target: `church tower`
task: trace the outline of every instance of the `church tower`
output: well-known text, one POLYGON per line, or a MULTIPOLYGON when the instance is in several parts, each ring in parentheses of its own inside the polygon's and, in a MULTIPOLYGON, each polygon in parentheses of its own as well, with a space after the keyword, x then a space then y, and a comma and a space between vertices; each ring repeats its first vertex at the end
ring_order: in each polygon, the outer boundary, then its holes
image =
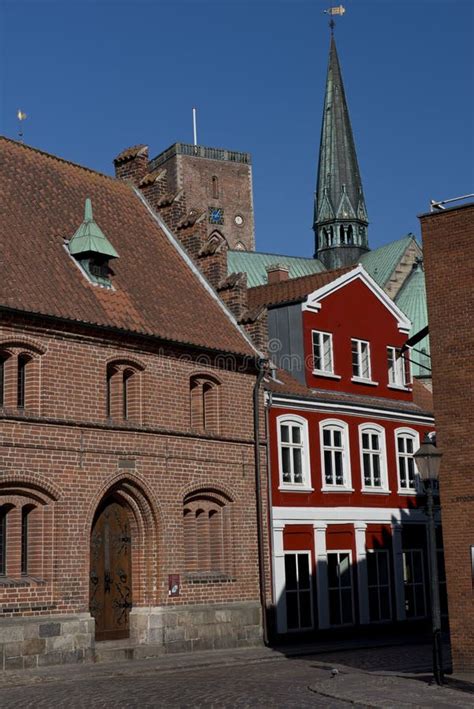
POLYGON ((332 31, 331 38, 322 125, 317 183, 314 208, 315 258, 319 258, 328 270, 357 263, 361 255, 369 250, 367 232, 368 220, 352 130, 337 51, 332 31))

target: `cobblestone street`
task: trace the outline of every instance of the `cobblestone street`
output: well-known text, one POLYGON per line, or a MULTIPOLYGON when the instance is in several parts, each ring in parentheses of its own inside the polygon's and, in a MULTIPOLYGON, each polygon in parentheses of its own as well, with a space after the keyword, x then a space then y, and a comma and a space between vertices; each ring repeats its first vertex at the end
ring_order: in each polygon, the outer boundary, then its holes
POLYGON ((334 652, 301 657, 291 657, 265 649, 233 651, 139 661, 69 667, 53 667, 29 671, 5 673, 0 679, 0 706, 9 708, 46 707, 116 707, 312 707, 382 706, 387 707, 473 707, 473 695, 448 688, 431 687, 427 682, 396 676, 401 673, 426 673, 429 668, 430 647, 419 645, 334 652), (335 678, 330 677, 332 668, 339 669, 335 678))

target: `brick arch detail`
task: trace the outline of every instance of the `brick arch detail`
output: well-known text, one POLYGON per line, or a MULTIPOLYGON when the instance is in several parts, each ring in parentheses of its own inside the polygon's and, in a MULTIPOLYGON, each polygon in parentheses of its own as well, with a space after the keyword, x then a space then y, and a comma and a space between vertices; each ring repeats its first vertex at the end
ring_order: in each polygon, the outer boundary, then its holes
POLYGON ((105 360, 106 369, 111 365, 116 365, 120 367, 131 367, 139 371, 143 371, 146 369, 146 365, 138 359, 127 355, 126 357, 120 356, 111 356, 105 360))
POLYGON ((11 488, 15 489, 20 494, 28 494, 28 491, 35 492, 45 498, 45 503, 52 501, 56 501, 60 498, 62 493, 59 487, 52 483, 42 475, 38 473, 21 472, 17 474, 9 472, 0 471, 0 491, 11 488))
POLYGON ((15 350, 20 350, 34 357, 40 356, 45 354, 46 348, 40 345, 33 339, 25 337, 16 337, 13 339, 9 339, 0 341, 0 350, 8 351, 11 355, 15 350))
POLYGON ((197 494, 209 492, 213 492, 226 498, 229 504, 235 503, 236 499, 235 491, 228 486, 220 483, 215 484, 214 482, 204 483, 195 483, 189 483, 179 490, 180 502, 183 505, 184 500, 192 494, 197 494))

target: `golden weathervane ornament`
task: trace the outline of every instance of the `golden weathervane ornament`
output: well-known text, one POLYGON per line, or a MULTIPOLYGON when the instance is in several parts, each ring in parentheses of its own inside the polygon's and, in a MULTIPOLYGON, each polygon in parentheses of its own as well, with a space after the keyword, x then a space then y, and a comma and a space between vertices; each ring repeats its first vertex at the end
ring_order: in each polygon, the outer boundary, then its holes
POLYGON ((323 11, 326 14, 330 15, 331 17, 329 24, 331 29, 331 33, 333 33, 335 25, 334 16, 343 16, 346 11, 344 6, 341 3, 341 5, 334 7, 329 8, 323 11))
POLYGON ((21 142, 23 142, 23 137, 22 122, 27 118, 27 114, 19 109, 18 109, 17 113, 17 117, 19 124, 19 131, 18 135, 20 143, 21 142))

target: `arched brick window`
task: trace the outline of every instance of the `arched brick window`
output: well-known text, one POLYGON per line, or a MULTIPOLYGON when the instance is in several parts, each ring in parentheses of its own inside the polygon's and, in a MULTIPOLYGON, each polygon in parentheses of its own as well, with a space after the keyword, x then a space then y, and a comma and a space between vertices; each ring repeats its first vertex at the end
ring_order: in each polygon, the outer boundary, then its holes
POLYGON ((187 573, 199 575, 203 574, 232 575, 233 571, 232 514, 232 502, 229 497, 220 492, 210 489, 205 489, 187 495, 184 500, 183 511, 183 524, 185 555, 185 569, 187 573))
POLYGON ((203 375, 196 375, 191 378, 190 385, 191 428, 212 433, 218 433, 220 420, 219 383, 216 379, 203 375))
POLYGON ((112 419, 116 421, 128 421, 136 423, 141 423, 141 412, 142 408, 141 403, 141 376, 143 369, 141 365, 124 361, 114 361, 107 364, 106 379, 106 415, 108 419, 112 419))
POLYGON ((0 407, 13 411, 18 409, 27 413, 39 413, 40 409, 40 355, 44 353, 34 346, 20 342, 0 344, 0 407))

